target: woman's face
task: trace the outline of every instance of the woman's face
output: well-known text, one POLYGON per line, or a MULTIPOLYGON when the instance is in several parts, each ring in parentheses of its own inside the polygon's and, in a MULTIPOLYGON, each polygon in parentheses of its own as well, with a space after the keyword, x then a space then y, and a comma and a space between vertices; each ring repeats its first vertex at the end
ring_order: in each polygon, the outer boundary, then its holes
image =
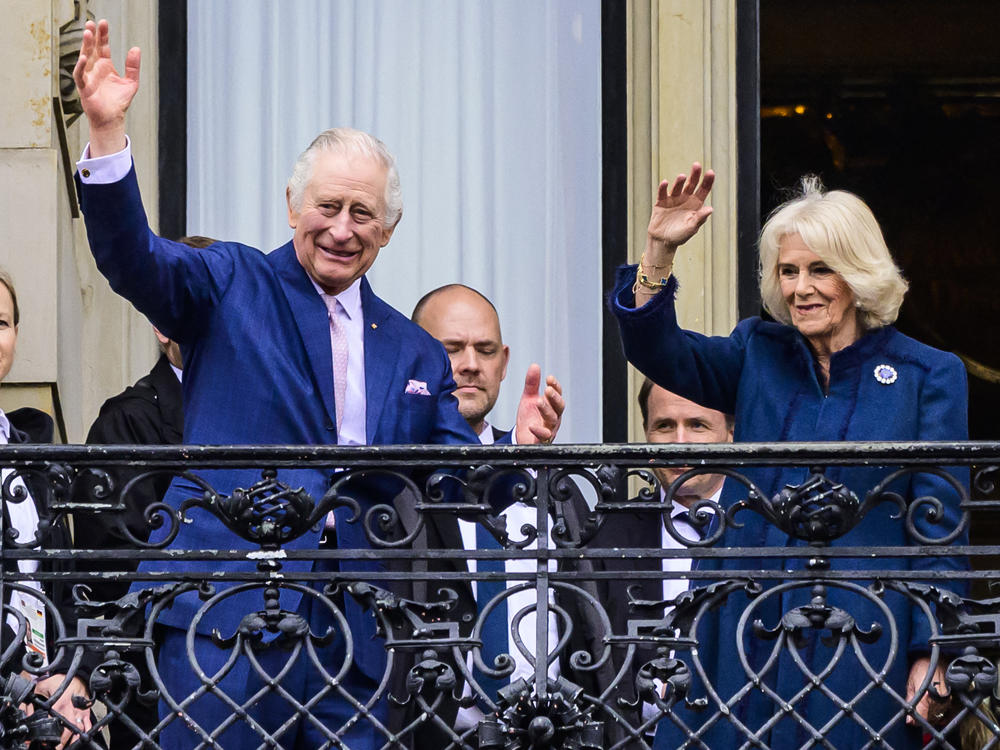
POLYGON ((13 300, 9 291, 5 285, 0 284, 0 380, 4 379, 9 372, 13 363, 17 332, 14 322, 14 309, 13 300))
POLYGON ((782 296, 788 306, 792 323, 820 353, 830 353, 849 346, 860 337, 860 333, 854 295, 841 275, 835 272, 806 245, 799 234, 784 236, 780 244, 777 268, 782 296))

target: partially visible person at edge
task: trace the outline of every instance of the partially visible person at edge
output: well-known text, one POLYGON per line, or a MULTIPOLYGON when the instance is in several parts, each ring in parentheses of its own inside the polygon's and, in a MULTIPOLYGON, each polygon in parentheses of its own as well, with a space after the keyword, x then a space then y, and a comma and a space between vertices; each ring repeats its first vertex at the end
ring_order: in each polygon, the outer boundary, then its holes
MULTIPOLYGON (((736 416, 735 441, 906 441, 967 439, 967 383, 960 359, 910 339, 892 327, 908 285, 893 261, 873 214, 859 197, 844 191, 825 192, 817 177, 803 178, 801 195, 778 208, 767 221, 760 236, 760 288, 764 306, 776 323, 755 317, 742 321, 729 336, 709 337, 679 328, 673 303, 679 283, 672 273, 675 250, 697 232, 713 210, 705 205, 715 177, 695 163, 689 175, 660 183, 640 267, 621 267, 609 305, 619 321, 627 359, 659 385, 695 401, 736 416)), ((862 747, 876 735, 895 748, 919 738, 919 729, 945 722, 946 708, 925 693, 932 681, 943 685, 941 665, 929 675, 929 625, 917 607, 897 592, 886 591, 882 598, 898 629, 900 654, 888 667, 885 686, 912 701, 921 696, 907 722, 920 728, 887 723, 905 707, 880 687, 858 700, 847 717, 816 687, 791 701, 813 730, 781 711, 780 700, 794 699, 808 682, 786 649, 762 679, 781 699, 773 699, 757 688, 736 703, 731 719, 722 718, 703 736, 710 747, 736 747, 746 740, 738 721, 774 748, 796 747, 813 740, 842 748, 862 747)), ((732 595, 717 617, 708 619, 699 653, 723 702, 752 680, 736 663, 738 617, 748 604, 743 596, 732 595)), ((959 493, 943 478, 927 473, 909 474, 892 486, 907 500, 930 496, 941 500, 943 515, 935 524, 924 506, 914 518, 917 529, 930 538, 943 538, 960 525, 959 493)), ((823 685, 845 700, 853 700, 868 681, 849 646, 829 675, 823 672, 834 653, 817 629, 807 631, 798 650, 808 668, 824 674, 823 685)), ((877 671, 889 654, 889 624, 877 605, 845 586, 827 586, 827 603, 847 611, 864 630, 879 622, 885 628, 877 641, 859 647, 877 671)), ((890 504, 877 505, 854 530, 831 543, 837 546, 901 546, 915 543, 890 504)), ((963 570, 967 561, 957 556, 830 558, 830 569, 855 571, 863 583, 865 570, 886 569, 945 572, 963 570)), ((803 546, 753 512, 742 512, 743 527, 726 529, 724 547, 803 546)), ((861 498, 892 471, 884 466, 831 467, 825 474, 830 482, 841 483, 861 498)), ((810 474, 805 467, 741 468, 770 499, 786 486, 802 484, 810 474)), ((792 588, 760 601, 758 612, 766 627, 778 627, 781 615, 810 602, 809 586, 792 588)), ((778 560, 724 559, 720 569, 802 570, 807 557, 778 560)), ((774 644, 746 632, 749 664, 758 670, 774 644)), ((681 740, 676 724, 668 719, 659 723, 657 748, 675 747, 681 740)), ((730 481, 722 505, 731 505, 745 489, 730 481)), ((955 471, 955 478, 968 485, 967 471, 955 471)))
MULTIPOLYGON (((5 584, 19 584, 23 590, 3 585, 3 616, 0 622, 0 652, 7 657, 0 665, 0 681, 6 681, 18 674, 34 683, 34 695, 46 699, 57 696, 51 704, 53 712, 84 732, 91 729, 91 717, 88 709, 75 707, 71 701, 74 696, 89 698, 87 683, 91 664, 81 668, 67 681, 65 671, 72 656, 70 651, 55 648, 54 639, 56 633, 50 612, 39 597, 47 595, 56 605, 68 633, 75 634, 77 620, 70 586, 58 579, 44 585, 19 576, 37 572, 41 564, 37 559, 14 560, 4 556, 2 571, 5 584), (19 634, 22 642, 13 650, 9 650, 19 634), (35 661, 30 672, 25 669, 26 661, 35 661)), ((46 534, 39 536, 39 517, 49 520, 45 504, 51 489, 46 482, 30 473, 22 473, 9 481, 10 500, 6 495, 0 501, 2 510, 0 547, 8 542, 7 531, 15 534, 12 541, 22 544, 35 540, 47 547, 64 550, 69 547, 69 533, 64 519, 46 526, 46 534), (14 501, 18 490, 27 494, 22 500, 14 501)), ((0 444, 52 443, 55 424, 49 414, 26 406, 7 413, 0 410, 0 444)), ((12 278, 0 269, 0 382, 7 377, 13 364, 20 320, 20 312, 12 278)), ((61 561, 55 560, 41 565, 48 572, 68 572, 69 568, 61 561)), ((74 734, 64 725, 59 747, 63 748, 74 734)), ((15 469, 4 467, 0 481, 5 484, 15 469)))
MULTIPOLYGON (((440 344, 376 296, 364 276, 391 238, 402 212, 402 197, 393 155, 373 136, 347 127, 320 133, 296 162, 285 195, 292 240, 270 253, 227 241, 198 251, 156 236, 149 228, 139 194, 125 124, 127 111, 138 90, 141 51, 128 50, 123 77, 112 64, 107 21, 87 22, 74 74, 91 139, 78 163, 77 183, 89 240, 98 268, 165 335, 181 344, 184 355, 184 441, 198 444, 329 444, 475 443, 476 437, 458 411, 449 362, 440 344)), ((257 747, 261 742, 311 749, 333 741, 333 733, 354 750, 383 747, 386 704, 380 692, 387 663, 384 641, 375 636, 375 616, 351 595, 334 597, 343 604, 344 626, 314 589, 281 586, 276 605, 310 625, 313 633, 336 633, 336 638, 316 645, 315 665, 346 665, 335 689, 328 683, 327 673, 299 657, 285 672, 286 653, 280 649, 260 648, 259 662, 230 655, 213 640, 213 632, 234 633, 247 616, 265 604, 264 588, 227 591, 191 625, 203 604, 195 592, 183 593, 161 612, 157 622, 165 627, 157 664, 169 696, 194 696, 181 713, 162 700, 160 746, 184 750, 210 738, 225 747, 257 747), (208 692, 187 651, 189 630, 199 669, 219 680, 208 692), (310 705, 306 715, 291 702, 310 705), (269 675, 284 674, 281 687, 269 675)), ((374 473, 339 480, 333 466, 280 469, 276 479, 319 500, 334 483, 365 509, 396 495, 402 482, 374 473)), ((544 384, 538 366, 529 369, 515 427, 518 442, 551 441, 559 426, 558 389, 544 384)), ((292 550, 363 549, 370 545, 363 525, 345 504, 284 547, 292 550)), ((257 549, 210 513, 189 509, 172 543, 172 549, 257 549)), ((281 565, 289 580, 302 571, 365 580, 385 567, 381 559, 290 559, 281 565)), ((261 469, 224 469, 198 472, 220 494, 255 485, 261 469)), ((167 576, 204 571, 204 563, 180 560, 144 560, 139 570, 167 576)), ((173 482, 164 499, 174 509, 204 490, 180 477, 173 482)), ((212 571, 256 571, 252 560, 214 563, 212 571)), ((273 622, 262 625, 265 639, 279 635, 273 622)))

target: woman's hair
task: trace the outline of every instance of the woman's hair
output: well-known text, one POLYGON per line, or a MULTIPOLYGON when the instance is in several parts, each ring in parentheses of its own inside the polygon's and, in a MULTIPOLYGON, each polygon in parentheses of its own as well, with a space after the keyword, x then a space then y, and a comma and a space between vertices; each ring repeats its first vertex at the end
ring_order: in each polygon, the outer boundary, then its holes
POLYGON ((0 282, 8 291, 12 299, 13 307, 13 322, 16 327, 19 323, 19 309, 16 292, 14 286, 13 281, 9 273, 2 269, 0 269, 0 282))
POLYGON ((784 237, 798 234, 808 248, 818 256, 834 271, 842 276, 855 297, 860 325, 867 330, 888 325, 895 321, 908 285, 892 258, 877 222, 869 207, 856 195, 840 190, 825 192, 819 177, 808 175, 801 179, 801 194, 774 210, 763 227, 759 241, 760 267, 760 290, 764 308, 777 320, 791 325, 791 318, 787 303, 781 293, 777 269, 780 245, 784 237))

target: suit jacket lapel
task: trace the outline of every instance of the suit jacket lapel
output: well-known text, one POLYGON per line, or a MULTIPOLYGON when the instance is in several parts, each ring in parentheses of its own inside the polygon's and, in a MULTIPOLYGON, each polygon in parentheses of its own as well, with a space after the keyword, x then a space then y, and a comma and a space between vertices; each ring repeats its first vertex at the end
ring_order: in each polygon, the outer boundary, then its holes
POLYGON ((281 287, 290 305, 294 319, 303 343, 316 386, 330 422, 336 424, 333 382, 333 367, 329 323, 324 303, 295 255, 293 246, 290 242, 270 254, 281 282, 281 287))
MULTIPOLYGON (((662 546, 663 521, 659 512, 651 512, 627 516, 629 520, 621 544, 637 548, 658 548, 662 546)), ((655 600, 662 598, 663 588, 661 579, 653 579, 641 578, 638 582, 642 596, 648 599, 655 600)), ((625 569, 629 567, 640 570, 659 570, 663 567, 660 558, 633 558, 628 563, 625 569)), ((633 498, 633 502, 639 499, 633 498)))
POLYGON ((390 317, 391 308, 373 293, 367 279, 363 278, 361 284, 361 296, 364 321, 366 412, 366 439, 369 444, 379 444, 393 441, 390 436, 379 435, 377 429, 387 401, 392 395, 391 390, 397 360, 400 354, 400 338, 392 329, 393 322, 390 317))
MULTIPOLYGON (((433 513, 429 513, 425 515, 426 522, 436 536, 440 549, 461 550, 464 546, 457 517, 433 513)), ((474 611, 476 607, 470 580, 456 580, 454 581, 442 582, 442 586, 455 589, 460 597, 464 597, 466 602, 471 602, 471 606, 474 611)), ((438 564, 443 568, 448 567, 457 572, 468 573, 469 568, 467 563, 457 560, 442 561, 438 564)))

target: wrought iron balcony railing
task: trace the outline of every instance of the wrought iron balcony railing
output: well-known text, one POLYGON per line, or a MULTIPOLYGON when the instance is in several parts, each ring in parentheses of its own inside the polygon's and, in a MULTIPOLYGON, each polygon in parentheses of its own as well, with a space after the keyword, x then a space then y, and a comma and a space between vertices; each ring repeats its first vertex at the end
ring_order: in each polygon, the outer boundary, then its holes
POLYGON ((24 446, 3 448, 0 680, 0 748, 54 748, 70 737, 80 747, 642 748, 829 747, 1000 748, 1000 726, 995 719, 1000 600, 989 588, 999 575, 1000 545, 979 540, 997 512, 1000 443, 637 445, 510 447, 222 447, 24 446), (696 501, 684 520, 666 511, 686 481, 724 473, 725 492, 696 501), (760 486, 770 467, 797 467, 803 481, 769 496, 760 486), (863 489, 838 483, 843 470, 860 466, 873 481, 863 489), (654 470, 672 467, 685 472, 662 488, 654 470), (924 486, 937 487, 938 495, 913 495, 924 486))

